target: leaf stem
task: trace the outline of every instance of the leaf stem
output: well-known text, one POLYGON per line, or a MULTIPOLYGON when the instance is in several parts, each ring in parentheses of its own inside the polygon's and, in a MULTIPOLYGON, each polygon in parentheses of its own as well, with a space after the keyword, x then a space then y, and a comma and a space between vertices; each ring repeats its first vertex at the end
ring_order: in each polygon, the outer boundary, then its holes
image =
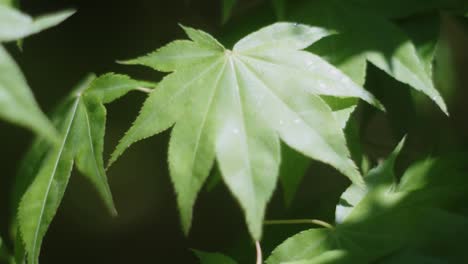
POLYGON ((262 251, 261 246, 259 241, 257 241, 255 242, 256 250, 256 264, 262 264, 263 262, 262 251))
POLYGON ((289 224, 313 224, 321 226, 327 228, 331 229, 334 228, 333 225, 330 224, 324 221, 315 219, 295 219, 291 220, 268 220, 264 221, 265 226, 266 225, 270 225, 289 224))
POLYGON ((144 87, 138 87, 134 89, 145 93, 151 93, 152 89, 144 87))

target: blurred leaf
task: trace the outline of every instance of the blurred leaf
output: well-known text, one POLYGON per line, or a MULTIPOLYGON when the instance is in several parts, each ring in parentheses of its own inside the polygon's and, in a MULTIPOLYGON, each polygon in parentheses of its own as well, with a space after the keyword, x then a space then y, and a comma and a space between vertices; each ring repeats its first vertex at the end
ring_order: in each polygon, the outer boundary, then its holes
POLYGON ((216 156, 224 180, 244 210, 251 235, 257 240, 260 238, 265 207, 275 187, 280 159, 279 137, 292 148, 310 157, 334 166, 358 185, 362 179, 354 164, 350 159, 340 124, 336 122, 332 111, 318 95, 361 98, 374 105, 381 106, 375 98, 334 67, 319 57, 301 50, 330 33, 322 29, 289 23, 276 23, 251 34, 237 42, 232 51, 226 49, 209 35, 201 31, 184 27, 192 41, 183 40, 175 41, 147 56, 126 62, 130 64, 141 64, 160 71, 173 72, 161 81, 158 89, 151 93, 133 125, 122 139, 111 157, 110 165, 133 143, 167 129, 175 123, 169 146, 169 163, 172 180, 176 190, 184 231, 188 233, 191 223, 193 205, 198 192, 208 176, 216 156))
POLYGON ((383 187, 391 191, 394 181, 395 183, 394 167, 396 159, 404 145, 405 140, 403 138, 387 159, 376 167, 370 170, 368 174, 364 178, 365 186, 358 186, 354 184, 347 188, 340 198, 338 205, 336 206, 335 217, 336 223, 343 223, 348 215, 352 212, 356 205, 360 203, 367 193, 376 187, 382 188, 383 187))
POLYGON ((28 86, 24 77, 19 68, 4 48, 0 44, 0 117, 13 123, 29 128, 52 142, 58 142, 57 134, 54 128, 50 123, 47 118, 42 112, 36 102, 28 86))
POLYGON ((13 0, 0 0, 0 5, 10 6, 14 6, 12 5, 17 1, 13 0))
MULTIPOLYGON (((363 56, 348 56, 342 51, 347 47, 339 47, 335 45, 342 43, 334 41, 334 35, 323 38, 318 41, 306 50, 318 55, 339 69, 353 80, 357 84, 362 86, 365 82, 366 70, 366 58, 363 56), (342 53, 336 52, 339 49, 342 53)), ((303 155, 298 153, 286 146, 284 146, 282 153, 282 163, 280 171, 280 180, 284 193, 285 205, 290 206, 299 185, 306 171, 310 164, 310 159, 303 155)), ((358 100, 350 98, 345 99, 336 97, 325 97, 323 98, 332 109, 335 117, 343 129, 345 128, 351 115, 354 111, 358 100)), ((348 141, 348 146, 355 143, 348 141)))
POLYGON ((331 55, 340 58, 347 58, 365 55, 366 59, 399 81, 408 84, 418 91, 422 92, 428 96, 439 106, 441 110, 447 113, 446 105, 439 93, 434 87, 431 78, 427 73, 424 65, 419 57, 415 47, 411 41, 400 29, 390 22, 378 16, 359 9, 344 1, 331 1, 320 0, 316 1, 309 1, 302 5, 297 6, 291 16, 292 20, 298 21, 308 24, 336 30, 340 33, 336 36, 330 36, 330 47, 339 47, 335 50, 338 54, 331 55))
POLYGON ((440 19, 438 15, 431 14, 431 15, 422 16, 418 16, 417 18, 408 19, 401 23, 400 25, 405 32, 411 39, 415 46, 417 52, 420 58, 424 65, 426 71, 428 75, 432 77, 433 72, 432 68, 435 56, 437 46, 439 41, 440 19))
POLYGON ((71 10, 60 11, 60 12, 40 16, 35 19, 13 8, 4 5, 0 5, 0 42, 6 42, 20 39, 30 35, 38 33, 46 29, 57 25, 73 15, 75 11, 71 10))
POLYGON ((442 188, 447 191, 451 188, 453 188, 453 195, 463 195, 463 192, 456 194, 460 192, 460 188, 464 187, 468 181, 466 174, 468 170, 467 153, 455 153, 441 158, 429 158, 419 162, 410 167, 404 174, 398 187, 399 191, 412 191, 442 188), (440 176, 444 174, 444 178, 440 176))
MULTIPOLYGON (((4 48, 0 44, 0 117, 10 122, 26 127, 53 142, 58 142, 56 131, 41 111, 34 98, 28 86, 24 77, 19 68, 4 48)), ((42 16, 35 20, 24 14, 8 6, 15 3, 12 1, 3 1, 0 5, 0 42, 17 40, 28 35, 37 33, 49 27, 55 26, 74 13, 71 11, 66 11, 50 15, 42 16)))
POLYGON ((237 262, 228 257, 218 253, 209 253, 196 250, 192 250, 197 256, 200 260, 200 264, 236 264, 237 262))
POLYGON ((238 0, 222 0, 222 22, 223 24, 227 22, 229 19, 231 15, 233 7, 236 5, 237 1, 238 0))
MULTIPOLYGON (((289 263, 368 263, 398 252, 404 248, 423 248, 428 246, 448 243, 456 245, 466 244, 468 240, 468 218, 448 211, 467 198, 466 189, 468 185, 468 180, 465 176, 468 169, 465 156, 459 154, 415 164, 408 169, 398 187, 392 169, 394 161, 403 143, 401 141, 399 145, 386 161, 370 171, 366 178, 366 189, 360 189, 354 186, 350 188, 343 194, 342 199, 337 209, 337 227, 325 229, 313 229, 302 232, 288 239, 275 249, 267 262, 268 264, 289 263), (456 241, 452 240, 457 237, 456 241)), ((451 247, 442 257, 446 260, 445 254, 449 254, 451 259, 461 263, 468 257, 466 252, 460 252, 457 247, 451 247), (451 249, 455 252, 450 253, 451 249)))
POLYGON ((64 108, 56 112, 57 116, 52 118, 57 122, 62 136, 62 140, 59 146, 49 149, 45 152, 39 141, 33 148, 27 157, 27 160, 33 159, 34 167, 38 166, 36 170, 25 171, 25 181, 32 180, 21 201, 18 212, 18 223, 29 263, 37 263, 43 238, 59 206, 68 183, 74 160, 79 171, 94 184, 110 212, 115 215, 116 213, 104 169, 102 156, 106 113, 103 103, 107 103, 122 96, 126 93, 141 86, 140 82, 132 80, 122 75, 108 74, 96 79, 89 77, 78 88, 73 91, 63 104, 64 108), (38 164, 33 158, 41 160, 38 164), (32 177, 29 173, 38 174, 32 177))

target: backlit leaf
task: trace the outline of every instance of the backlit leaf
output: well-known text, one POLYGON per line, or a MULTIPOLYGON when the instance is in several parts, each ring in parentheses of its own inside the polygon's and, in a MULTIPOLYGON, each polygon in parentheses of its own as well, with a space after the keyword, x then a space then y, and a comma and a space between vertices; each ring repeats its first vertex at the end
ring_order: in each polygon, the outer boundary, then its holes
POLYGON ((172 42, 155 52, 127 63, 145 65, 161 71, 173 72, 164 78, 146 100, 137 119, 116 148, 110 160, 110 165, 133 143, 166 130, 175 124, 170 141, 169 152, 169 163, 172 180, 176 190, 184 231, 188 231, 191 223, 193 203, 213 164, 217 160, 225 182, 244 210, 251 235, 257 239, 261 236, 263 216, 267 202, 275 188, 280 160, 280 139, 294 149, 309 157, 332 165, 359 185, 363 181, 354 164, 350 159, 342 129, 332 110, 320 96, 328 96, 360 98, 380 108, 379 102, 370 94, 337 69, 316 55, 302 50, 330 33, 324 29, 289 23, 277 23, 250 34, 236 43, 232 50, 226 49, 207 33, 186 27, 184 29, 192 41, 182 40, 172 42))

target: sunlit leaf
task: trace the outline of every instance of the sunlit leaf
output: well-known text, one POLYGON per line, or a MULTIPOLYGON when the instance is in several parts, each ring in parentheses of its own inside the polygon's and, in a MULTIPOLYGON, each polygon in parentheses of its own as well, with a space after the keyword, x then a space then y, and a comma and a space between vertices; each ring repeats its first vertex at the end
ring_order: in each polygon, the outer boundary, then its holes
POLYGON ((405 139, 403 139, 385 161, 384 161, 376 167, 370 170, 364 178, 366 184, 363 186, 352 185, 344 192, 340 198, 340 201, 336 208, 335 215, 335 221, 338 223, 342 223, 355 207, 365 196, 372 189, 377 187, 382 188, 386 188, 390 191, 395 181, 394 168, 396 159, 404 145, 405 139))
POLYGON ((320 96, 356 97, 380 107, 376 99, 339 70, 317 56, 301 50, 330 33, 323 29, 288 23, 276 23, 249 35, 237 42, 232 51, 226 49, 208 34, 194 29, 183 27, 192 40, 175 41, 147 56, 133 60, 127 63, 145 65, 161 71, 175 71, 163 79, 157 88, 150 94, 133 125, 120 142, 110 160, 111 164, 133 143, 163 131, 174 125, 169 148, 169 163, 171 175, 176 191, 184 230, 188 232, 191 222, 193 205, 198 192, 205 181, 216 157, 226 184, 239 201, 245 212, 249 229, 253 237, 257 239, 261 236, 263 216, 266 205, 275 187, 280 159, 280 138, 289 146, 309 157, 332 165, 358 184, 362 181, 359 173, 349 157, 343 132, 331 109, 320 96))

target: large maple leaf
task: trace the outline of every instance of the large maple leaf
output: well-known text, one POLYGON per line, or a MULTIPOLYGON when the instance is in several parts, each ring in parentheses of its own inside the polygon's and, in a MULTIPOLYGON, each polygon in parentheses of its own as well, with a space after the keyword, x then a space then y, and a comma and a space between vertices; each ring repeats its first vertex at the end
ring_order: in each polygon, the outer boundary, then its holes
POLYGON ((133 125, 122 139, 111 157, 110 165, 120 156, 125 149, 135 142, 164 131, 175 124, 170 141, 169 152, 170 173, 176 190, 184 231, 188 232, 192 217, 192 208, 197 194, 209 174, 216 158, 224 181, 244 209, 249 230, 255 239, 260 239, 265 206, 275 188, 280 161, 280 139, 293 148, 309 157, 332 165, 357 184, 362 184, 362 179, 349 155, 341 127, 331 108, 321 96, 350 97, 360 98, 380 108, 379 103, 372 95, 356 84, 346 75, 316 55, 302 50, 321 38, 332 33, 321 28, 291 23, 276 23, 251 34, 239 41, 232 50, 228 50, 207 33, 187 27, 183 28, 191 40, 177 40, 149 55, 126 62, 144 65, 159 71, 172 72, 161 81, 156 89, 149 95, 133 125))

